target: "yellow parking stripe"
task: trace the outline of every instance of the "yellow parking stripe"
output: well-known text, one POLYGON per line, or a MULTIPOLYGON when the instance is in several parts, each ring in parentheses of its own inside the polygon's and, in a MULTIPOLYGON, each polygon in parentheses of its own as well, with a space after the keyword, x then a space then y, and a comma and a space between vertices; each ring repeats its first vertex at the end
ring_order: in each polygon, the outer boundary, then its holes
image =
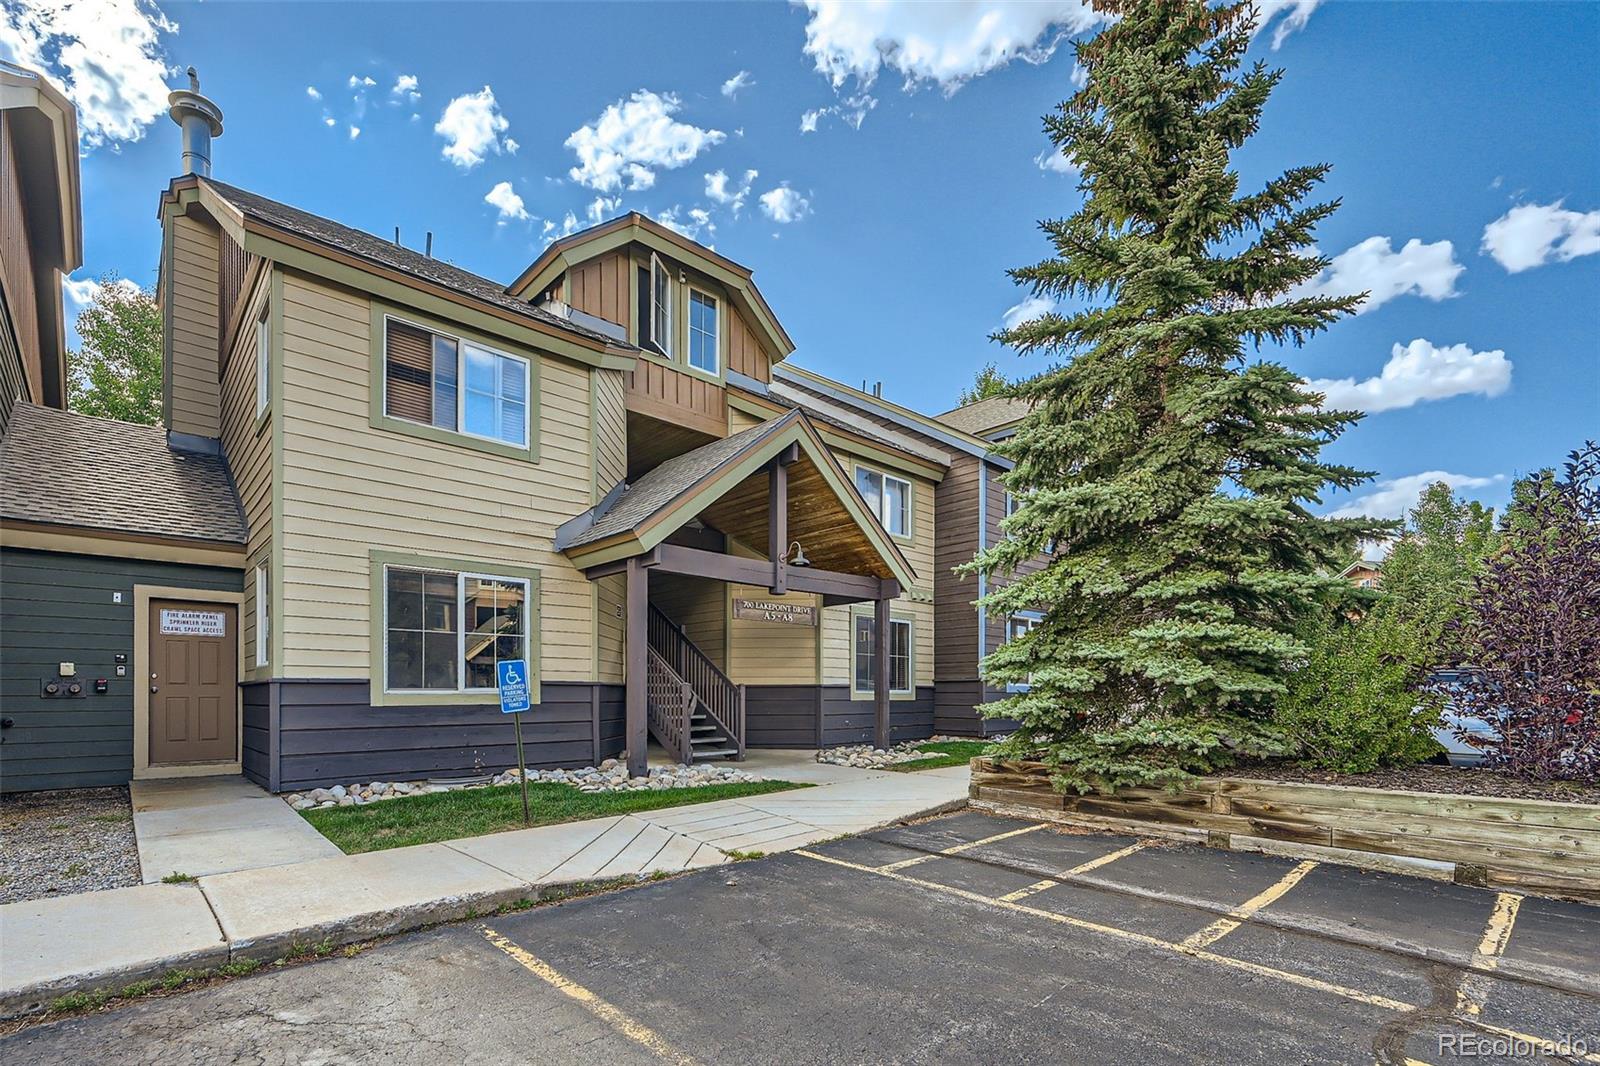
MULTIPOLYGON (((817 861, 882 877, 950 896, 1023 914, 1159 950, 1202 960, 1223 967, 1248 973, 1397 1013, 1415 1013, 1421 1009, 1418 1005, 1280 969, 1227 956, 1088 920, 917 878, 893 871, 867 866, 798 848, 793 854, 817 861)), ((1540 1044, 1553 1043, 1546 1039, 1484 1023, 1475 1017, 1458 1015, 1456 1020, 1484 1031, 1540 1044)), ((1600 1054, 1588 1053, 1576 1057, 1585 1062, 1600 1063, 1600 1054)))
POLYGON ((927 854, 885 865, 877 868, 886 871, 893 871, 926 862, 939 857, 956 855, 971 849, 1036 831, 1045 828, 1045 823, 1038 823, 981 839, 952 846, 932 854, 927 854))
MULTIPOLYGON (((1500 958, 1509 942, 1523 897, 1516 893, 1500 892, 1471 963, 1473 969, 1488 973, 1496 970, 1500 958)), ((1475 1017, 1480 1014, 1488 991, 1488 979, 1474 974, 1466 974, 1457 989, 1457 1013, 1475 1017)))
POLYGON ((1297 884, 1313 869, 1319 864, 1309 860, 1300 863, 1277 882, 1256 896, 1230 911, 1231 917, 1218 919, 1185 940, 1184 946, 1194 948, 1208 947, 1236 929, 1246 920, 1260 910, 1280 898, 1297 884))
POLYGON ((1059 884, 1065 878, 1097 869, 1146 848, 1146 842, 1142 841, 1086 862, 1055 875, 1053 879, 1042 880, 1026 887, 1000 897, 1002 901, 1011 902, 1021 899, 1059 884))
POLYGON ((492 929, 484 927, 482 931, 489 942, 546 983, 577 1002, 616 1031, 652 1052, 663 1060, 686 1066, 698 1066, 696 1060, 675 1048, 657 1033, 610 1004, 586 988, 567 978, 544 962, 492 929))

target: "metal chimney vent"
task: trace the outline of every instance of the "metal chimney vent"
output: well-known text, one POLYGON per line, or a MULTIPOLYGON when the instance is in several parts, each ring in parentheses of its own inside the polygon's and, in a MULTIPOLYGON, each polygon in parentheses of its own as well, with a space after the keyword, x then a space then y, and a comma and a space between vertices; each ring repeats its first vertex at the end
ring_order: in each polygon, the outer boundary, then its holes
POLYGON ((200 93, 200 83, 195 68, 191 66, 187 71, 190 87, 169 92, 169 115, 182 131, 182 173, 209 177, 211 173, 211 140, 223 133, 222 112, 218 106, 200 93))

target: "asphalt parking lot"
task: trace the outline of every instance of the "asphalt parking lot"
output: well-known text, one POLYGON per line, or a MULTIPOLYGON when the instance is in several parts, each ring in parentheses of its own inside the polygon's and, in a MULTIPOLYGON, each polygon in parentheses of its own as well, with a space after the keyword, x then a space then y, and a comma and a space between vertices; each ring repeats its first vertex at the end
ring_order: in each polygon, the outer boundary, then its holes
POLYGON ((610 894, 396 938, 356 957, 267 972, 181 995, 25 1029, 0 1041, 6 1064, 73 1062, 430 1063, 440 1062, 961 1063, 1395 1063, 1600 1061, 1600 908, 1260 855, 1237 854, 964 812, 610 894))

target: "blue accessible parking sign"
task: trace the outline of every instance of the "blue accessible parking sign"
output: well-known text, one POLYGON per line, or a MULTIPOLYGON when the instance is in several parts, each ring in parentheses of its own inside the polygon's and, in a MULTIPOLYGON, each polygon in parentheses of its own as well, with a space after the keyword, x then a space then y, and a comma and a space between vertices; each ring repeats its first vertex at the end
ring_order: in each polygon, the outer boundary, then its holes
POLYGON ((513 714, 529 711, 531 707, 526 661, 518 659, 498 662, 498 685, 502 713, 513 714))

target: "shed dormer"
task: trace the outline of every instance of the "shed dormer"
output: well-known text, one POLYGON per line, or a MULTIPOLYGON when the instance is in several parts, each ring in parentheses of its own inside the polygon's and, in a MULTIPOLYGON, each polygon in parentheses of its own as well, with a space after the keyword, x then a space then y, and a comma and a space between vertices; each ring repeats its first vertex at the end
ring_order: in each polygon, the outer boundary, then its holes
POLYGON ((514 296, 549 306, 564 305, 579 322, 591 317, 615 329, 645 353, 627 375, 626 406, 631 416, 643 417, 713 438, 728 433, 724 385, 744 379, 766 384, 771 378, 771 366, 794 351, 794 345, 754 284, 750 270, 640 214, 634 212, 552 243, 509 288, 514 296))

